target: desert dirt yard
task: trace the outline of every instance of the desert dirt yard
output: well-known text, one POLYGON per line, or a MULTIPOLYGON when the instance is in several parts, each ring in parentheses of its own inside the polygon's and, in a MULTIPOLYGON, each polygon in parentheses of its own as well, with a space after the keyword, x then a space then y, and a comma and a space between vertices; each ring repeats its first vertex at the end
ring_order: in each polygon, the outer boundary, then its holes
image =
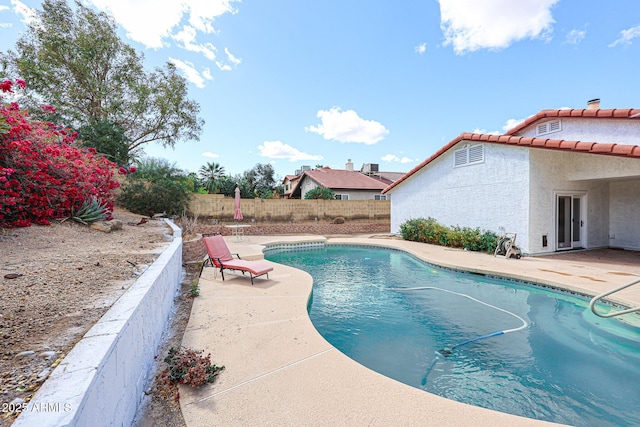
MULTIPOLYGON (((63 222, 55 221, 52 225, 0 230, 0 404, 6 407, 12 402, 28 402, 57 365, 83 336, 159 255, 172 239, 170 227, 162 220, 150 219, 115 207, 113 217, 123 222, 122 229, 106 233, 69 220, 63 222)), ((9 426, 17 415, 3 411, 0 415, 0 426, 9 426)), ((187 310, 179 320, 186 324, 190 305, 184 302, 179 304, 187 310)), ((179 346, 181 336, 172 339, 179 346)), ((151 405, 164 405, 164 403, 151 401, 151 405)), ((158 417, 163 409, 159 408, 155 412, 158 417)), ((179 417, 179 413, 167 414, 179 417)))

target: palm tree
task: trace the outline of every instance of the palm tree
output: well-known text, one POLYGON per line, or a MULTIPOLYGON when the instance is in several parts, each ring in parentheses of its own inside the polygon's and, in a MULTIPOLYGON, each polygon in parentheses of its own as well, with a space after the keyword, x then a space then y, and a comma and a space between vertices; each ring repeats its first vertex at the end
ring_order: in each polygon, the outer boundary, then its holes
POLYGON ((216 193, 219 187, 219 181, 225 176, 225 172, 224 167, 217 163, 213 162, 207 162, 207 164, 201 167, 198 173, 202 180, 202 184, 209 194, 216 193))

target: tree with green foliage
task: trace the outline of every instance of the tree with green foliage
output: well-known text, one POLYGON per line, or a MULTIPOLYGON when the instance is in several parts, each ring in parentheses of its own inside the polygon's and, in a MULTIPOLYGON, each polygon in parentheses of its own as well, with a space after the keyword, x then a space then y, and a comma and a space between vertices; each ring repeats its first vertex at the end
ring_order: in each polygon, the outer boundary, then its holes
POLYGON ((224 176, 219 181, 219 192, 224 195, 230 197, 235 197, 235 188, 239 187, 242 198, 273 198, 276 194, 282 194, 283 190, 282 186, 276 183, 275 175, 275 171, 272 165, 268 164, 256 164, 253 168, 242 173, 231 176, 224 176))
POLYGON ((125 181, 122 185, 122 191, 118 201, 124 207, 132 212, 151 216, 157 213, 164 213, 168 215, 181 215, 188 207, 192 192, 193 184, 187 173, 164 159, 146 158, 138 162, 138 167, 135 173, 127 174, 125 181))
POLYGON ((109 160, 119 165, 127 165, 136 159, 134 153, 129 151, 128 143, 128 139, 125 135, 124 129, 118 124, 107 121, 93 120, 91 124, 85 125, 78 129, 78 138, 82 141, 82 145, 86 147, 93 147, 99 152, 105 154, 109 160))
MULTIPOLYGON (((113 159, 125 160, 124 149, 129 154, 153 141, 172 148, 180 140, 198 140, 204 121, 198 117, 200 105, 187 97, 187 81, 176 72, 176 66, 170 63, 149 73, 143 67, 143 56, 119 38, 114 20, 105 13, 97 13, 76 0, 74 10, 63 0, 44 0, 35 20, 28 25, 28 29, 16 43, 16 50, 0 54, 1 71, 6 75, 14 75, 27 81, 29 87, 21 101, 37 119, 42 103, 55 105, 57 110, 56 122, 80 131, 87 145, 102 150, 113 159)), ((54 120, 49 114, 45 120, 54 120)))
POLYGON ((323 187, 316 187, 311 190, 305 193, 304 199, 309 200, 314 199, 318 199, 331 200, 335 199, 335 194, 331 189, 323 187))
POLYGON ((191 192, 202 194, 207 194, 208 192, 203 188, 202 183, 199 176, 196 172, 189 172, 187 176, 189 181, 189 188, 191 192))
POLYGON ((276 187, 275 174, 275 170, 271 164, 262 164, 258 163, 254 167, 243 174, 243 178, 247 181, 248 186, 253 190, 253 197, 260 198, 270 198, 274 196, 274 188, 276 187))
POLYGON ((202 166, 199 170, 198 174, 201 179, 202 184, 209 194, 217 193, 221 186, 221 179, 225 176, 225 172, 224 168, 219 164, 215 162, 207 162, 207 164, 202 166))
POLYGON ((233 176, 225 175, 220 179, 219 184, 219 192, 224 195, 230 197, 235 197, 235 190, 236 186, 239 186, 241 191, 241 197, 246 198, 253 197, 248 192, 243 192, 243 188, 240 184, 241 176, 237 175, 233 176))

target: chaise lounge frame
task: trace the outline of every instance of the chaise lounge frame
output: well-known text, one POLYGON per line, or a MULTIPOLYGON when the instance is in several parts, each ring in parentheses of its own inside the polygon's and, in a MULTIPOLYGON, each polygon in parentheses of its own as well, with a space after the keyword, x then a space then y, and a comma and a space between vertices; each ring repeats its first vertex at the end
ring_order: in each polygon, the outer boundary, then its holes
POLYGON ((218 267, 224 282, 224 270, 240 271, 244 276, 245 272, 249 273, 252 285, 254 284, 253 279, 264 275, 269 278, 268 273, 274 269, 268 264, 258 261, 243 260, 238 253, 232 254, 229 249, 222 235, 213 235, 202 238, 207 250, 208 257, 203 264, 203 268, 206 266, 218 267), (237 258, 233 258, 234 254, 237 258))

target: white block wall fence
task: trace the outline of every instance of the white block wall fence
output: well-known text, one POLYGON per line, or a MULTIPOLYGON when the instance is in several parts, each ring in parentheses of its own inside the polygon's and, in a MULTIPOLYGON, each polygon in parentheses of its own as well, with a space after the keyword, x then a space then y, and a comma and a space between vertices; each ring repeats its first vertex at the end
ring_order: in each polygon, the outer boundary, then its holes
POLYGON ((173 240, 155 261, 84 336, 55 369, 14 423, 13 427, 86 426, 130 426, 143 399, 145 387, 150 383, 156 352, 161 343, 180 285, 182 273, 182 231, 171 222, 167 221, 173 232, 173 240))

